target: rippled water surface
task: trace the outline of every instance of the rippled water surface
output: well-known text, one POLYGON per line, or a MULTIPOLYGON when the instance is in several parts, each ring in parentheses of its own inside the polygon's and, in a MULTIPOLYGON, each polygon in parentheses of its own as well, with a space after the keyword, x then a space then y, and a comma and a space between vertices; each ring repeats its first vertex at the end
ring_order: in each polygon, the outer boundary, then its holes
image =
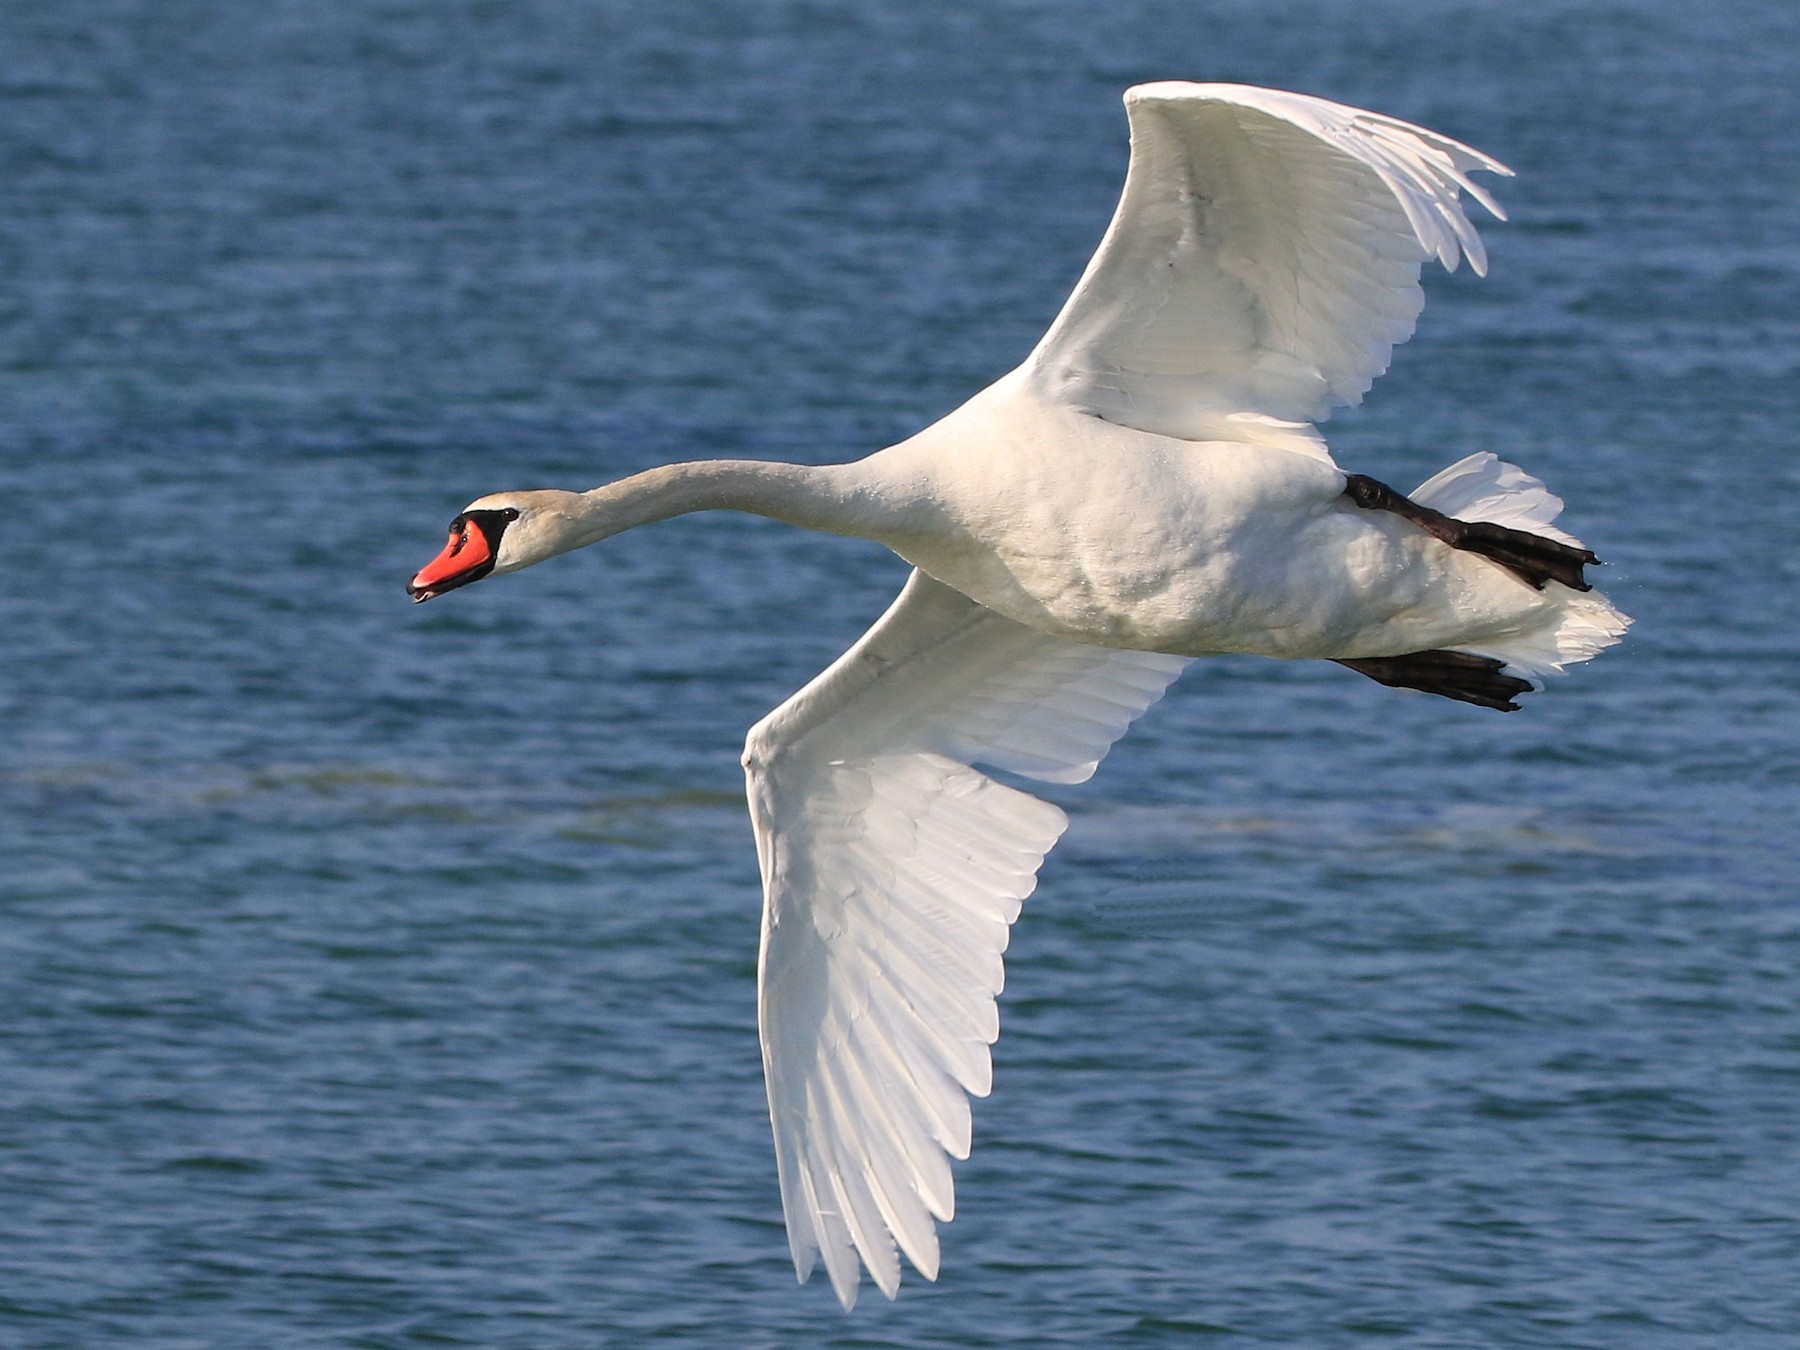
POLYGON ((1800 1345, 1800 905, 1796 426, 1800 426, 1800 22, 1787 4, 681 2, 71 0, 0 7, 0 626, 0 1344, 26 1346, 1772 1346, 1800 1345), (400 592, 463 502, 494 487, 588 484, 696 454, 838 459, 899 439, 1020 359, 1055 312, 1107 220, 1124 166, 1123 86, 1166 76, 1277 83, 1381 108, 1465 138, 1516 166, 1488 280, 1434 276, 1422 334, 1332 440, 1346 465, 1407 485, 1474 449, 1493 449, 1548 478, 1639 624, 1627 645, 1506 717, 1384 690, 1334 667, 1223 659, 1196 667, 1085 788, 1059 793, 1076 822, 1014 935, 993 1098, 980 1104, 940 1278, 842 1315, 824 1285, 795 1288, 782 1231, 753 1027, 757 880, 735 756, 744 728, 838 653, 888 601, 905 568, 875 547, 732 516, 686 518, 418 610, 400 592))

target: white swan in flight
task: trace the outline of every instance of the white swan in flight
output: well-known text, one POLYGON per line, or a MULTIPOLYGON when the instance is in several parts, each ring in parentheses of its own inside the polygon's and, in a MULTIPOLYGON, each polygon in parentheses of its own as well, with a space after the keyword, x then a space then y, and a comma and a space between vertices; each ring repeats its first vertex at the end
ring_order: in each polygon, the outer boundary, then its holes
POLYGON ((950 1159, 969 1154, 970 1095, 988 1093, 1007 932, 1067 820, 1059 809, 989 776, 988 769, 1059 784, 1086 780, 1112 744, 1194 657, 1231 652, 1335 660, 1379 681, 1509 711, 1517 695, 1617 641, 1629 621, 1586 583, 1582 567, 1599 560, 1550 523, 1562 505, 1535 479, 1487 454, 1466 457, 1408 496, 1337 468, 1313 422, 1359 399, 1416 325, 1423 260, 1486 266, 1459 192, 1501 213, 1469 173, 1510 171, 1467 146, 1405 122, 1302 95, 1234 85, 1162 82, 1128 90, 1131 153, 1122 202, 1069 302, 1023 365, 917 436, 856 462, 820 467, 728 460, 669 465, 588 492, 524 491, 480 497, 452 522, 448 546, 407 587, 417 601, 685 512, 726 507, 884 543, 916 567, 894 605, 845 655, 751 730, 743 759, 765 893, 759 971, 761 1043, 787 1232, 802 1281, 821 1260, 843 1305, 854 1304, 863 1268, 890 1298, 901 1282, 900 1252, 929 1280, 940 1268, 936 1225, 954 1212, 950 1159))

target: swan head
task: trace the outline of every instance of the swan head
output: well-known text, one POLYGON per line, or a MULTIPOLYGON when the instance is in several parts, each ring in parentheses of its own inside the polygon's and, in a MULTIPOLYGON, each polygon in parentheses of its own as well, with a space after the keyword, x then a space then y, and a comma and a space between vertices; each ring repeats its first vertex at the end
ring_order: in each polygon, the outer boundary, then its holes
POLYGON ((407 593, 417 604, 492 575, 519 570, 584 543, 578 524, 579 493, 546 490, 499 493, 476 499, 450 522, 445 548, 407 583, 407 593))

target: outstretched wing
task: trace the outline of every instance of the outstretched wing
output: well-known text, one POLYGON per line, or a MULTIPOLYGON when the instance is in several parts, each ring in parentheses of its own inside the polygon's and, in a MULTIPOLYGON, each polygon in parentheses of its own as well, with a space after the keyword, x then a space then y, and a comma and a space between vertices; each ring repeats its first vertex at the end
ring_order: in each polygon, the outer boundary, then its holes
POLYGON ((954 1213, 949 1157, 966 1158, 971 1143, 968 1095, 988 1093, 1008 930, 1067 820, 1060 809, 981 773, 977 764, 1050 782, 1083 782, 1126 728, 1188 664, 1184 658, 1090 647, 1024 628, 916 571, 893 606, 849 652, 750 731, 744 759, 765 895, 759 974, 761 1040, 782 1197, 794 1262, 803 1281, 820 1256, 845 1307, 855 1302, 862 1264, 890 1298, 900 1284, 899 1250, 929 1279, 938 1273, 937 1221, 954 1213))
POLYGON ((1235 85, 1164 82, 1126 91, 1132 150, 1123 196, 1107 233, 1070 299, 1026 366, 1042 392, 1103 418, 1154 433, 1199 440, 1231 433, 1227 419, 1284 423, 1320 421, 1334 406, 1354 405, 1389 364, 1392 348, 1410 337, 1423 304, 1420 265, 1432 255, 1452 271, 1465 254, 1477 274, 1485 274, 1486 251, 1459 203, 1464 190, 1499 218, 1499 206, 1468 178, 1474 169, 1510 174, 1502 164, 1460 143, 1408 123, 1308 96, 1235 85))

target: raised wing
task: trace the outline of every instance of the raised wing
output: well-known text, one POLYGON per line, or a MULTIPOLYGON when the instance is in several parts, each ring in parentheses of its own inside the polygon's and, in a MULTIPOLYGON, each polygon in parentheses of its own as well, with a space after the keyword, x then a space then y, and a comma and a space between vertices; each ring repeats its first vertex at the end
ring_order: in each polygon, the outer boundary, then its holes
POLYGON ((1122 199, 1101 246, 1027 367, 1042 392, 1097 416, 1150 432, 1192 439, 1230 436, 1235 424, 1316 422, 1336 406, 1354 405, 1389 364, 1392 348, 1410 337, 1423 303, 1421 263, 1433 255, 1452 271, 1465 254, 1477 274, 1485 274, 1486 253, 1458 198, 1465 190, 1499 218, 1502 211, 1468 176, 1475 169, 1510 175, 1502 164, 1458 142, 1399 120, 1296 94, 1235 85, 1164 82, 1127 90, 1132 153, 1122 199))
POLYGON ((1126 728, 1189 663, 1183 658, 1086 646, 1020 626, 916 571, 893 606, 849 652, 750 731, 744 759, 765 895, 759 974, 761 1040, 784 1210, 796 1270, 804 1282, 820 1256, 844 1306, 854 1305, 862 1264, 890 1299, 900 1284, 899 1250, 929 1279, 938 1272, 936 1221, 953 1217, 949 1159, 967 1157, 972 1134, 967 1094, 987 1095, 1008 930, 1067 820, 1061 810, 973 768, 976 763, 1046 781, 1083 782, 1126 728))

